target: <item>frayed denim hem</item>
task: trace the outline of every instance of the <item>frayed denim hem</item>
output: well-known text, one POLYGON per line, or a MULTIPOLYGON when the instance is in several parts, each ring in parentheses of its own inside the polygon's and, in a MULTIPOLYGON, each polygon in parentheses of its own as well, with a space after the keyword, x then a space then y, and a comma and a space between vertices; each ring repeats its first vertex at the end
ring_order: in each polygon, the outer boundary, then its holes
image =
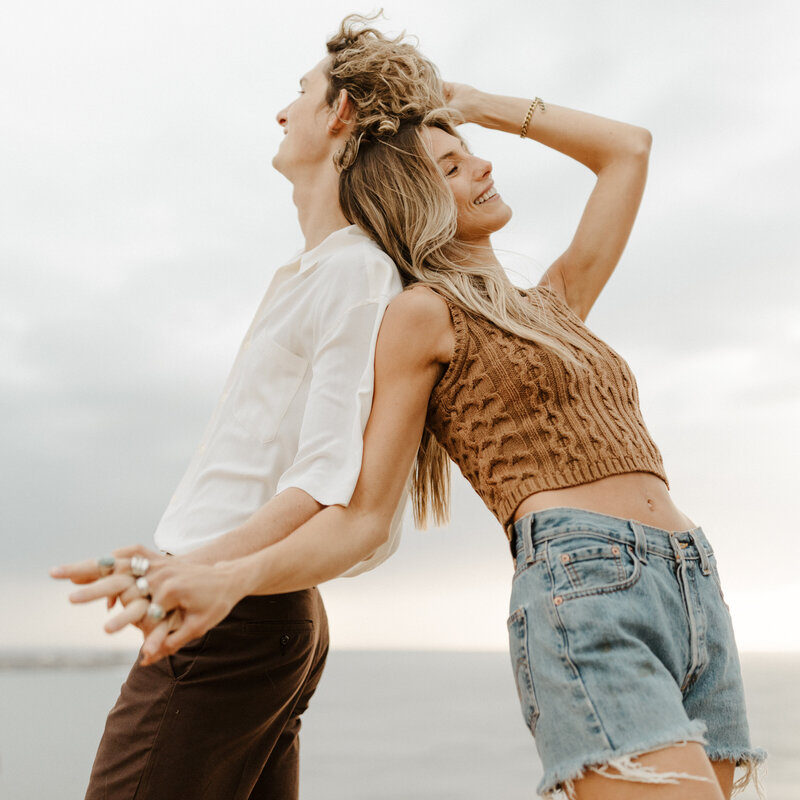
POLYGON ((762 769, 768 753, 763 749, 757 748, 746 750, 726 748, 706 748, 706 753, 711 761, 733 761, 737 768, 743 768, 744 772, 734 780, 732 796, 736 795, 752 782, 754 788, 759 798, 764 800, 765 794, 761 785, 762 769))
POLYGON ((635 763, 633 759, 646 753, 672 746, 695 742, 705 745, 706 725, 694 720, 691 724, 674 735, 664 734, 638 745, 636 749, 623 751, 606 749, 563 764, 545 774, 537 789, 538 793, 549 800, 564 798, 571 800, 575 797, 574 782, 584 777, 587 771, 593 771, 612 779, 654 784, 675 784, 682 779, 690 779, 704 781, 708 779, 688 774, 671 772, 658 772, 651 767, 635 763), (609 767, 615 768, 616 773, 607 773, 609 767))

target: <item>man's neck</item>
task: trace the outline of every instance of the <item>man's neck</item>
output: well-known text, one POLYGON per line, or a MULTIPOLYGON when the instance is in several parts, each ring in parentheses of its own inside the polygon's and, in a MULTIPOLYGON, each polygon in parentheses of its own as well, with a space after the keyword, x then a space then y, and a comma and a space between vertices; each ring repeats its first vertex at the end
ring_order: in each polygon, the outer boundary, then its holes
POLYGON ((338 191, 339 175, 332 169, 316 175, 311 179, 294 183, 293 200, 297 209, 299 223, 305 239, 305 252, 309 251, 317 246, 332 233, 350 224, 342 212, 339 204, 338 191))

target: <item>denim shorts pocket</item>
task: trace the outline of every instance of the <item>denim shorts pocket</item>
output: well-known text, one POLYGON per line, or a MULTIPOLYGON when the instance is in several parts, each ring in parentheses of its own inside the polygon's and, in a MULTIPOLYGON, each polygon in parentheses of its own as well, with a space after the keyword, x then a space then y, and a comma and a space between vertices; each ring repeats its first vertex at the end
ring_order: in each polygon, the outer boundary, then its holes
POLYGON ((553 591, 565 601, 579 597, 620 591, 631 587, 638 581, 641 573, 641 565, 632 547, 600 536, 593 537, 589 534, 581 534, 550 542, 548 562, 553 576, 553 591))
POLYGON ((530 731, 534 735, 539 714, 529 663, 528 648, 528 635, 526 614, 524 608, 519 608, 509 617, 507 622, 509 638, 511 661, 523 718, 530 731))

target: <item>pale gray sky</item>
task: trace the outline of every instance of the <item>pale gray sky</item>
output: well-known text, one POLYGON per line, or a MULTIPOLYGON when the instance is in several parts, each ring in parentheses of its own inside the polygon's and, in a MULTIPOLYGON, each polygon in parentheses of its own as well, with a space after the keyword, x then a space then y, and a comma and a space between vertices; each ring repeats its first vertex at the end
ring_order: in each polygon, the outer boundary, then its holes
MULTIPOLYGON (((68 607, 65 587, 46 578, 48 565, 138 541, 150 543, 152 531, 200 435, 242 336, 275 267, 302 244, 288 183, 269 167, 280 134, 273 115, 294 97, 299 77, 322 57, 324 40, 346 12, 370 9, 317 0, 304 4, 302 18, 263 2, 12 2, 6 5, 0 37, 0 399, 0 527, 0 643, 103 646, 102 611, 68 607)), ((795 574, 800 387, 800 285, 796 238, 799 180, 797 3, 693 2, 415 2, 387 2, 384 30, 410 30, 448 78, 502 93, 531 96, 644 125, 655 135, 649 184, 630 247, 588 322, 631 362, 638 376, 646 420, 663 452, 677 503, 705 528, 715 545, 740 642, 745 649, 800 649, 800 632, 792 621, 800 600, 795 574)), ((459 479, 453 525, 442 531, 407 532, 400 554, 375 573, 323 587, 339 646, 504 648, 510 564, 503 532, 459 479)), ((515 272, 532 281, 568 243, 592 183, 588 171, 531 142, 467 127, 472 149, 493 159, 496 183, 516 212, 511 224, 495 238, 515 272)))

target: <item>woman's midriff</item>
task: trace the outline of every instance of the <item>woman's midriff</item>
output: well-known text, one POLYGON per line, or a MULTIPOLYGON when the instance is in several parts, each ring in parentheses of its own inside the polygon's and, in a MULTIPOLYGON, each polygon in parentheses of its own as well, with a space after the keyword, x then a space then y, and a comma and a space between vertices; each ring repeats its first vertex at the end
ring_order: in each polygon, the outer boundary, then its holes
POLYGON ((558 507, 577 508, 626 519, 631 519, 656 528, 671 531, 687 530, 696 527, 692 521, 676 507, 664 482, 652 473, 634 472, 605 478, 583 485, 561 489, 541 491, 527 497, 517 508, 514 515, 514 522, 532 512, 558 507))

